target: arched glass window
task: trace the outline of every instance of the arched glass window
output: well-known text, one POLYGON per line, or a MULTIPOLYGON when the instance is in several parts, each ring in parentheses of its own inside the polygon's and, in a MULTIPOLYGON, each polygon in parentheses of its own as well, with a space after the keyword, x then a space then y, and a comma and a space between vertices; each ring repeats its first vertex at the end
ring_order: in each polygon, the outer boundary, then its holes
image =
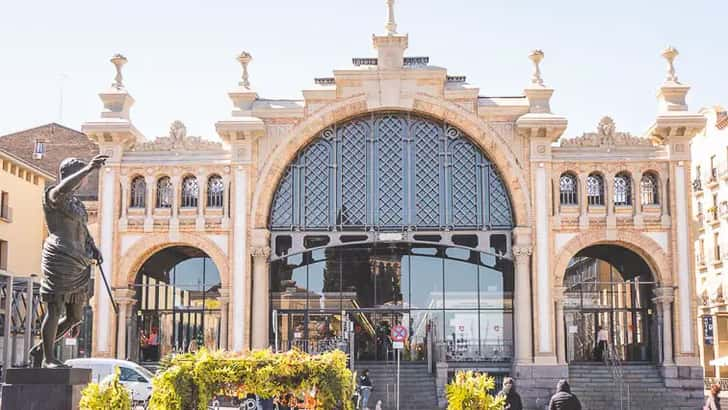
POLYGON ((199 191, 199 185, 196 177, 192 176, 188 176, 183 179, 182 185, 181 206, 183 207, 192 208, 197 207, 198 203, 199 191))
POLYGON ((578 194, 577 181, 576 176, 570 173, 563 173, 560 178, 560 203, 563 205, 574 205, 578 204, 578 194))
POLYGON ((631 183, 631 179, 630 175, 625 172, 619 172, 614 178, 614 205, 631 205, 631 196, 632 192, 631 183))
POLYGON ((144 208, 146 204, 146 184, 145 180, 143 176, 137 176, 131 181, 130 198, 130 208, 144 208))
POLYGON ((208 178, 207 187, 207 207, 212 208, 221 208, 223 205, 224 187, 222 177, 218 175, 213 175, 208 178))
POLYGON ((653 172, 648 172, 643 175, 641 181, 641 201, 642 205, 655 205, 659 204, 658 189, 659 188, 657 176, 653 172))
POLYGON ((173 187, 170 178, 165 176, 160 178, 157 182, 156 208, 171 208, 172 204, 173 196, 173 187))
POLYGON ((587 176, 587 199, 589 205, 604 205, 604 183, 603 178, 600 174, 594 173, 587 176))

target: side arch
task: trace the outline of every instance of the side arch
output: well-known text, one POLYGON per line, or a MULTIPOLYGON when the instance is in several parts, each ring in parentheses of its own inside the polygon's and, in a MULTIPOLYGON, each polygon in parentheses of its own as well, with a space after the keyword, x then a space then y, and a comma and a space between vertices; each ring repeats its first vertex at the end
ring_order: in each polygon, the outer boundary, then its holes
POLYGON ((569 262, 573 256, 583 249, 593 245, 614 245, 621 246, 634 252, 644 260, 653 272, 656 282, 663 286, 668 286, 672 284, 670 264, 670 258, 656 241, 634 230, 619 230, 615 237, 607 237, 606 231, 583 233, 569 240, 562 248, 555 262, 554 269, 554 286, 561 286, 569 262))
POLYGON ((140 240, 127 250, 122 256, 117 278, 114 283, 118 286, 124 286, 135 283, 137 273, 147 259, 159 251, 174 246, 188 246, 197 248, 205 252, 216 265, 220 273, 221 285, 224 287, 230 287, 230 271, 228 258, 223 250, 215 243, 211 240, 203 236, 184 232, 180 232, 177 240, 171 242, 168 233, 151 234, 147 234, 140 240))
POLYGON ((276 148, 258 174, 250 205, 253 228, 267 228, 274 195, 279 183, 287 168, 301 149, 306 146, 326 127, 353 117, 377 111, 390 110, 419 113, 437 119, 443 120, 460 129, 475 145, 489 156, 498 169, 511 196, 515 225, 529 225, 531 217, 530 197, 527 191, 528 183, 527 175, 511 149, 512 144, 476 115, 453 103, 427 95, 417 95, 412 106, 378 107, 374 109, 368 108, 366 95, 358 95, 330 105, 311 115, 293 128, 288 139, 276 148))

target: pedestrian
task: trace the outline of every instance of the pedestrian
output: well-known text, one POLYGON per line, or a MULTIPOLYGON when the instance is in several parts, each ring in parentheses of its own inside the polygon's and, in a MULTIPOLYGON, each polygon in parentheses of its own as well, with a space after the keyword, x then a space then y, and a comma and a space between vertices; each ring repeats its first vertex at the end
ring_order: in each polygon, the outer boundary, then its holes
POLYGON ((509 377, 505 377, 503 382, 503 386, 502 390, 497 394, 500 396, 505 397, 505 401, 504 405, 503 410, 522 410, 523 408, 521 399, 520 395, 516 392, 513 379, 509 377))
POLYGON ((549 410, 582 410, 582 407, 578 399, 571 391, 570 386, 567 380, 562 379, 557 384, 556 393, 551 398, 549 405, 549 410))
POLYGON ((369 377, 369 373, 368 369, 364 369, 359 379, 359 384, 361 392, 361 410, 368 410, 368 403, 369 397, 373 388, 372 380, 369 377))
POLYGON ((604 354, 607 347, 608 339, 608 333, 606 329, 599 325, 597 336, 597 344, 595 348, 595 361, 604 361, 604 354))
POLYGON ((712 384, 710 388, 710 392, 703 408, 703 410, 721 410, 719 394, 721 390, 720 386, 717 384, 712 384))

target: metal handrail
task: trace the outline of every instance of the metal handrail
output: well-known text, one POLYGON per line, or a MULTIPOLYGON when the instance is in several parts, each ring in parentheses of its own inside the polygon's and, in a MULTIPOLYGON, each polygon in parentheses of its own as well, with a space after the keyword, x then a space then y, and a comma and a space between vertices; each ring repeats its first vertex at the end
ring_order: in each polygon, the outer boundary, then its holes
POLYGON ((631 403, 630 396, 629 385, 624 383, 624 375, 621 361, 613 344, 607 344, 606 354, 603 359, 605 363, 608 367, 614 383, 618 386, 619 397, 617 398, 620 404, 620 410, 630 410, 631 403), (625 390, 626 392, 626 408, 625 405, 625 390))

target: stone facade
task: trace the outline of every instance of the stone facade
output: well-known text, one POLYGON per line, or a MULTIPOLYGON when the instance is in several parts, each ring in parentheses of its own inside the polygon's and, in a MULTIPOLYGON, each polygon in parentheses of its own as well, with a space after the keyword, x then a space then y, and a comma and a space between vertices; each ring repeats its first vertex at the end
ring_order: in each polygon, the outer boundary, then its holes
MULTIPOLYGON (((268 261, 270 250, 269 216, 277 186, 289 164, 326 126, 377 110, 409 112, 448 122, 461 130, 493 160, 510 194, 515 222, 510 255, 515 264, 514 318, 515 340, 513 373, 532 401, 547 396, 556 378, 568 375, 564 343, 562 280, 570 259, 584 247, 601 244, 618 245, 637 253, 650 265, 660 289, 660 311, 675 331, 664 330, 660 365, 667 379, 700 379, 698 341, 695 336, 696 310, 692 232, 692 205, 690 189, 691 138, 705 126, 705 116, 689 111, 685 100, 689 87, 677 81, 674 68, 675 49, 667 49, 668 77, 658 90, 656 119, 650 129, 638 135, 617 130, 614 120, 605 116, 593 131, 574 138, 563 136, 568 118, 552 113, 549 101, 554 90, 545 85, 539 67, 544 54, 537 50, 530 55, 535 73, 521 95, 510 97, 483 97, 480 90, 442 68, 427 65, 426 59, 405 59, 408 36, 397 34, 393 27, 387 35, 372 36, 377 58, 355 59, 353 67, 335 70, 332 78, 318 79, 315 86, 304 89, 302 100, 274 100, 261 98, 252 87, 246 70, 253 57, 245 52, 238 59, 244 69, 240 83, 228 93, 234 106, 231 115, 215 124, 222 144, 186 136, 182 123, 174 122, 168 135, 149 142, 133 125, 129 113, 134 101, 122 82, 121 69, 127 59, 117 55, 112 60, 118 72, 114 85, 100 94, 104 109, 99 119, 83 124, 83 130, 110 158, 99 177, 99 244, 105 256, 104 269, 112 277, 126 316, 133 299, 124 294, 144 261, 157 250, 174 245, 190 245, 206 251, 221 271, 224 347, 238 351, 269 346, 268 261), (180 207, 181 180, 189 175, 206 182, 211 175, 222 176, 225 199, 221 208, 205 207, 204 182, 195 208, 180 207), (154 205, 159 177, 170 177, 174 194, 170 208, 154 205), (578 197, 573 204, 560 202, 560 177, 568 173, 576 178, 578 197), (142 207, 129 207, 131 182, 139 176, 146 182, 146 204, 142 207), (615 178, 619 174, 628 175, 631 200, 615 204, 615 178), (641 201, 641 181, 646 174, 655 177, 658 202, 641 201), (588 184, 594 172, 602 176, 601 200, 590 204, 588 184)), ((124 347, 114 347, 114 315, 102 289, 97 289, 94 305, 94 354, 125 356, 124 347)), ((119 333, 125 334, 122 318, 119 333)))

